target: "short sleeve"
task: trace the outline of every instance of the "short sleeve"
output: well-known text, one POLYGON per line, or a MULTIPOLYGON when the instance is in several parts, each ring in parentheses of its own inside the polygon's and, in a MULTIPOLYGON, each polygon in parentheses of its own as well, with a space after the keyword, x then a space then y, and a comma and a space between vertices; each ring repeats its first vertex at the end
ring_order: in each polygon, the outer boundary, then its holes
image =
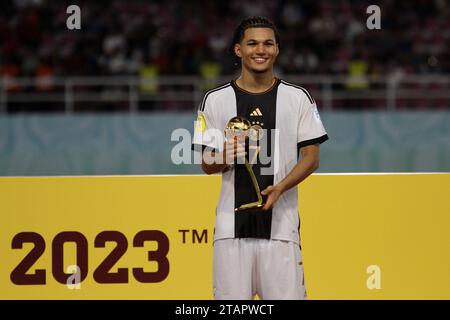
POLYGON ((300 113, 298 125, 297 138, 297 143, 298 149, 308 145, 320 144, 328 140, 328 136, 326 131, 323 125, 315 102, 310 96, 305 94, 304 98, 302 100, 302 104, 300 109, 300 113))
POLYGON ((196 151, 201 151, 208 147, 216 150, 220 150, 223 145, 223 140, 224 138, 222 133, 216 126, 215 117, 218 117, 214 112, 214 108, 212 100, 209 96, 206 96, 203 103, 200 106, 197 112, 197 118, 194 124, 194 136, 192 142, 192 149, 196 151))

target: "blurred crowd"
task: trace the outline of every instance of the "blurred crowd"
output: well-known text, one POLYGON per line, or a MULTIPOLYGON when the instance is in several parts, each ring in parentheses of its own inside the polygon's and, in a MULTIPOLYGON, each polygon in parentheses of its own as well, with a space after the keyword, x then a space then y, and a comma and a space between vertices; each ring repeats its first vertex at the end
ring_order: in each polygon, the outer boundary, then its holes
POLYGON ((21 76, 31 76, 41 73, 53 73, 57 75, 90 75, 137 74, 146 66, 152 66, 160 75, 196 75, 208 68, 221 74, 232 74, 235 69, 233 57, 228 50, 232 33, 241 18, 251 15, 266 15, 278 25, 282 41, 278 70, 284 74, 338 74, 347 73, 353 60, 363 60, 368 73, 387 73, 398 67, 414 73, 449 73, 450 68, 450 5, 446 0, 378 1, 381 11, 381 30, 370 30, 366 28, 367 8, 374 1, 352 1, 346 0, 324 1, 275 1, 271 0, 249 1, 234 0, 228 1, 187 1, 175 0, 153 1, 122 0, 98 1, 2 0, 0 6, 0 66, 2 73, 8 72, 21 76), (71 4, 77 4, 81 9, 81 30, 68 30, 66 26, 67 8, 71 4))
POLYGON ((242 18, 255 15, 263 15, 273 20, 278 27, 281 38, 281 50, 276 72, 281 75, 356 74, 386 75, 401 72, 405 74, 450 74, 450 6, 447 0, 419 0, 397 1, 335 0, 331 1, 305 0, 214 1, 210 0, 146 0, 82 0, 78 1, 52 0, 0 0, 0 76, 15 77, 101 76, 106 75, 198 75, 209 77, 235 74, 237 68, 234 57, 228 50, 234 29, 242 18), (381 30, 369 30, 365 24, 369 14, 365 11, 370 4, 377 4, 381 10, 381 30), (67 30, 66 21, 70 14, 66 12, 67 6, 77 4, 81 10, 81 30, 67 30))

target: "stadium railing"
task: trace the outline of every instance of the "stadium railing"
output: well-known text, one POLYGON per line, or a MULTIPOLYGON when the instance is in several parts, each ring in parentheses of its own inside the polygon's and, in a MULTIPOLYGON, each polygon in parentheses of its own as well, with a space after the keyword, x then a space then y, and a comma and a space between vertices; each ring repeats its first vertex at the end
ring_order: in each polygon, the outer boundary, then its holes
MULTIPOLYGON (((193 110, 197 107, 206 91, 230 80, 231 76, 208 79, 194 76, 160 76, 151 78, 119 76, 72 77, 0 78, 0 112, 33 111, 35 103, 39 104, 38 110, 44 105, 53 105, 52 110, 69 113, 81 111, 110 111, 109 105, 119 103, 121 107, 114 109, 129 112, 134 112, 146 110, 193 110)), ((320 109, 325 110, 354 109, 372 109, 395 110, 406 108, 450 108, 450 75, 442 74, 398 74, 389 76, 351 76, 347 75, 339 76, 330 75, 298 76, 286 75, 281 78, 306 88, 316 100, 320 109)))

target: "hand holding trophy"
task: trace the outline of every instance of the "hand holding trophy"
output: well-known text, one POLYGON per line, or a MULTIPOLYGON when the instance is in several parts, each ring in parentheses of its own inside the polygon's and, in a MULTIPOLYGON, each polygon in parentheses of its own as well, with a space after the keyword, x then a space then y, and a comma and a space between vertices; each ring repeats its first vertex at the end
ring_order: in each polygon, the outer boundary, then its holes
POLYGON ((235 137, 246 140, 247 137, 250 142, 249 153, 254 156, 250 162, 244 155, 245 165, 252 182, 252 186, 255 191, 258 201, 243 204, 237 208, 235 208, 235 212, 243 212, 251 210, 262 210, 264 205, 259 184, 253 171, 252 167, 257 158, 260 148, 257 144, 258 140, 262 139, 263 129, 257 125, 252 125, 245 117, 237 116, 230 119, 227 124, 225 131, 225 135, 227 139, 235 139, 235 137))

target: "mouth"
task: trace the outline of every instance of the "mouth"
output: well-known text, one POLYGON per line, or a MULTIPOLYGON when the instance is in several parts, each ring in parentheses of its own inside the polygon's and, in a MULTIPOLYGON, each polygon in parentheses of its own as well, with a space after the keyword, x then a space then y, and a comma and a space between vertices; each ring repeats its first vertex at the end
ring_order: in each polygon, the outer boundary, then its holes
POLYGON ((266 63, 269 59, 268 57, 255 57, 251 59, 258 64, 262 64, 266 63))

